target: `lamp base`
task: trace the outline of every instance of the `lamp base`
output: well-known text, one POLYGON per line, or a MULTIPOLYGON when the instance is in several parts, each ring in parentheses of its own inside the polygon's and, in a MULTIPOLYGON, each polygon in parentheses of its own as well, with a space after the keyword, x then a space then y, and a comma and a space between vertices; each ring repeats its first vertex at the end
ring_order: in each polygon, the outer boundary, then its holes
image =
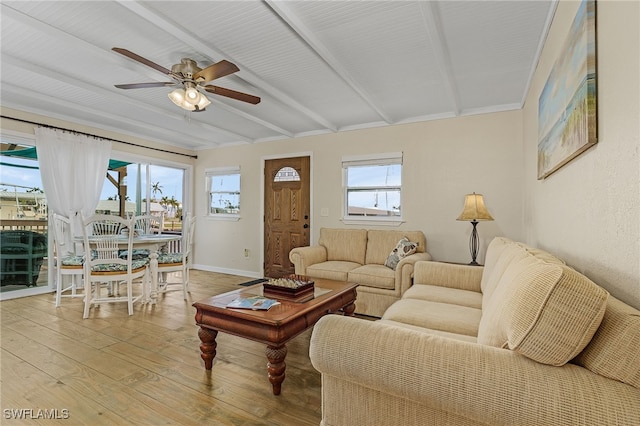
POLYGON ((473 227, 469 242, 470 251, 472 259, 469 265, 479 265, 476 261, 477 256, 479 247, 478 235, 476 227, 479 221, 473 220, 471 223, 473 227))

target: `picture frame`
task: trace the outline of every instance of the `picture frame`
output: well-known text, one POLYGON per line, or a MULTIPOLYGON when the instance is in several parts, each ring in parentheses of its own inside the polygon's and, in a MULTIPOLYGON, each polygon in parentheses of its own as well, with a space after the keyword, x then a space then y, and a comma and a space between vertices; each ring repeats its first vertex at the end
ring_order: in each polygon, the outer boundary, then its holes
POLYGON ((582 0, 571 27, 539 98, 538 111, 538 180, 546 178, 597 143, 597 83, 596 28, 596 0, 582 0))

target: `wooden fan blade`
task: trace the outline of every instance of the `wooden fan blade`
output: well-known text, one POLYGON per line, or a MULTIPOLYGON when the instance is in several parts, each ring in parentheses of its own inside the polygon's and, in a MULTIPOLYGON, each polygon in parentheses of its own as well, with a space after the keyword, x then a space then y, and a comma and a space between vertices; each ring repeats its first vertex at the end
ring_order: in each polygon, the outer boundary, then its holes
POLYGON ((198 81, 199 78, 204 78, 203 82, 207 82, 239 71, 239 68, 234 64, 225 60, 221 61, 201 70, 195 74, 193 76, 194 81, 198 81))
POLYGON ((208 92, 222 96, 228 97, 234 99, 253 104, 258 104, 261 100, 260 98, 255 96, 244 93, 221 87, 212 85, 202 86, 208 92))
POLYGON ((155 69, 163 73, 164 74, 171 75, 171 71, 168 69, 136 54, 126 49, 115 47, 112 50, 125 56, 136 61, 155 69))
POLYGON ((151 82, 149 83, 143 83, 127 84, 123 84, 115 85, 116 88, 125 89, 132 89, 147 88, 160 87, 171 86, 175 85, 175 82, 151 82))

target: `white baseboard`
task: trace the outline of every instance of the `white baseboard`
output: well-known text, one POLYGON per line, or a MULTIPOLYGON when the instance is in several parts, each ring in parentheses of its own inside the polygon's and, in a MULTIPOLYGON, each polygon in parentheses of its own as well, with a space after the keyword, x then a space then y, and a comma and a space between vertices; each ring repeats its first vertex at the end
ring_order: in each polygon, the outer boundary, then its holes
POLYGON ((224 268, 214 267, 206 265, 201 265, 193 264, 192 269, 228 274, 233 275, 243 276, 255 278, 262 278, 262 273, 254 271, 240 270, 224 268))

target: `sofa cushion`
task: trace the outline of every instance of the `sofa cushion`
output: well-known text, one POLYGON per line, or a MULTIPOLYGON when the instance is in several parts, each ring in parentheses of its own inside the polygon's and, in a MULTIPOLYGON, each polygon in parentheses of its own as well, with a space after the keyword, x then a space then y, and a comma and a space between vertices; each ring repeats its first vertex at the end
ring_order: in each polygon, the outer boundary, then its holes
POLYGON ((321 228, 320 233, 319 244, 325 247, 327 251, 327 260, 332 261, 345 261, 363 264, 365 263, 365 254, 367 246, 367 230, 363 229, 343 229, 321 228))
POLYGON ((415 263, 413 277, 414 284, 423 284, 472 291, 481 295, 481 280, 483 272, 483 268, 474 266, 433 261, 419 261, 415 263))
POLYGON ((530 254, 535 256, 537 258, 543 260, 548 263, 563 265, 567 264, 561 259, 550 253, 538 248, 530 247, 522 243, 517 243, 522 247, 530 254))
POLYGON ((400 260, 416 252, 418 244, 419 243, 410 241, 407 237, 403 237, 396 245, 387 258, 383 265, 395 271, 400 260))
MULTIPOLYGON (((558 366, 565 364, 583 350, 596 331, 604 314, 608 293, 587 278, 567 266, 547 263, 532 256, 537 262, 525 266, 519 265, 520 271, 511 282, 501 282, 496 289, 495 300, 490 309, 494 312, 499 312, 493 330, 503 335, 494 334, 494 341, 487 341, 485 334, 487 324, 481 321, 477 342, 510 349, 540 363, 558 366), (510 289, 504 292, 505 287, 510 289)), ((505 276, 510 272, 508 267, 505 276)))
POLYGON ((526 279, 533 280, 535 275, 523 275, 528 267, 542 263, 533 256, 527 254, 525 250, 512 243, 510 248, 506 249, 503 256, 511 261, 505 265, 501 265, 499 260, 497 268, 501 268, 500 278, 495 285, 490 297, 483 293, 482 316, 480 323, 478 335, 478 343, 501 348, 505 347, 507 339, 506 330, 510 319, 508 310, 513 309, 512 303, 515 299, 515 294, 520 283, 526 279))
POLYGON ((466 306, 478 309, 482 309, 482 294, 478 292, 432 285, 419 284, 415 284, 403 294, 403 298, 408 299, 413 299, 426 300, 435 302, 466 306))
POLYGON ((338 261, 328 261, 309 266, 307 269, 307 276, 315 278, 321 278, 339 281, 347 281, 349 271, 350 271, 362 265, 354 262, 338 261))
POLYGON ((366 249, 366 258, 364 263, 369 264, 375 264, 384 265, 390 253, 397 244, 399 240, 405 237, 410 241, 419 243, 415 252, 423 253, 426 252, 426 239, 422 231, 406 231, 384 230, 368 230, 366 249))
POLYGON ((501 280, 506 270, 519 260, 525 259, 531 257, 524 248, 512 241, 506 238, 499 237, 494 239, 488 246, 487 251, 481 284, 481 288, 483 295, 483 303, 486 307, 489 301, 493 295, 493 293, 501 280))
POLYGON ((360 266, 352 270, 348 274, 348 282, 365 283, 367 287, 371 287, 385 289, 395 289, 395 272, 387 267, 380 265, 370 264, 372 265, 366 265, 360 266))
POLYGON ((640 311, 637 310, 615 298, 611 296, 607 300, 607 305, 602 322, 593 338, 586 347, 576 358, 573 362, 600 375, 632 385, 640 389, 640 311))
POLYGON ((392 321, 413 325, 424 328, 477 337, 478 330, 478 326, 481 316, 481 310, 474 308, 464 306, 414 299, 401 299, 389 307, 385 312, 382 319, 392 321))
POLYGON ((453 339, 472 343, 476 343, 476 338, 472 336, 452 333, 444 331, 439 330, 427 329, 426 328, 398 322, 389 320, 385 320, 381 319, 379 322, 389 325, 391 325, 424 333, 436 335, 453 339))

